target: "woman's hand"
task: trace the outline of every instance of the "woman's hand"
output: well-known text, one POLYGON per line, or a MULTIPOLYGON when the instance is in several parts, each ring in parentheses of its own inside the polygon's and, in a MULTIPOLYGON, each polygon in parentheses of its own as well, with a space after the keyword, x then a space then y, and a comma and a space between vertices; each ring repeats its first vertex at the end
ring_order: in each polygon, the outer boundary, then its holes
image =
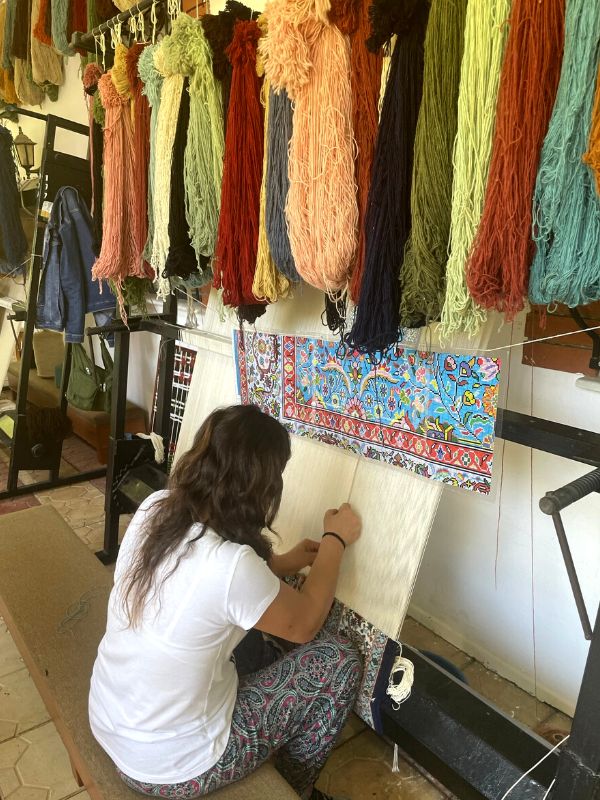
POLYGON ((284 577, 294 575, 304 568, 312 565, 315 559, 319 549, 319 542, 309 539, 304 539, 293 548, 287 552, 279 555, 272 555, 269 564, 272 571, 279 577, 284 577))
POLYGON ((341 537, 347 546, 352 544, 357 541, 361 534, 362 524, 359 516, 348 503, 344 503, 337 509, 330 509, 325 514, 323 524, 324 532, 332 532, 341 537))

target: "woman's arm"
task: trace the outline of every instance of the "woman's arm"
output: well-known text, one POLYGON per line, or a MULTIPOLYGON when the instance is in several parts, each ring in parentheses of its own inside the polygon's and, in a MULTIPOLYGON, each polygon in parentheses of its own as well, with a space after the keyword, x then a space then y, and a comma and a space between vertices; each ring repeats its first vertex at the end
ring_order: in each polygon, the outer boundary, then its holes
POLYGON ((319 549, 320 542, 309 539, 304 539, 293 548, 282 554, 272 554, 268 564, 273 573, 278 577, 282 578, 296 574, 306 567, 311 566, 313 564, 319 549))
MULTIPOLYGON (((279 594, 260 619, 255 627, 264 632, 298 643, 304 643, 312 640, 324 623, 333 601, 341 563, 345 550, 344 544, 333 536, 325 536, 321 542, 310 572, 299 591, 281 583, 279 594)), ((330 510, 324 516, 324 532, 332 532, 337 534, 348 547, 360 537, 361 525, 359 517, 347 503, 338 510, 330 510)))

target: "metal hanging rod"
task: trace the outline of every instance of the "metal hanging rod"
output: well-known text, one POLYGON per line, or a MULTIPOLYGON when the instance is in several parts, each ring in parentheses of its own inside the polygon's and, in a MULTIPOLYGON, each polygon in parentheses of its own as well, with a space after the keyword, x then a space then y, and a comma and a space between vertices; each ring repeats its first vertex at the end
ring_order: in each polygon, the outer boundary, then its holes
POLYGON ((83 32, 77 31, 73 32, 71 39, 71 47, 75 49, 81 49, 91 52, 95 52, 96 46, 95 38, 112 29, 120 23, 124 23, 133 17, 150 9, 153 4, 159 7, 166 6, 167 0, 139 0, 141 1, 127 10, 102 23, 91 31, 87 32, 83 32))

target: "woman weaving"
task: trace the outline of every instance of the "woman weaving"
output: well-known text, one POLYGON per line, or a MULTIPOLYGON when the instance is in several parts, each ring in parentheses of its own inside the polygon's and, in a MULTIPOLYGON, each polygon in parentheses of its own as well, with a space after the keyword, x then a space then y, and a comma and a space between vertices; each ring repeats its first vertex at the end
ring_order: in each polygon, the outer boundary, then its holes
POLYGON ((289 436, 281 424, 252 406, 235 406, 213 412, 202 425, 189 452, 180 459, 170 478, 169 489, 147 498, 134 517, 122 542, 109 604, 106 634, 101 642, 92 678, 89 707, 92 732, 115 764, 125 784, 145 795, 198 798, 250 774, 274 753, 277 768, 304 800, 326 797, 313 786, 353 706, 361 671, 358 655, 347 641, 318 634, 331 606, 344 550, 360 537, 360 520, 348 505, 326 512, 321 542, 305 540, 284 555, 274 555, 264 530, 271 530, 282 497, 282 474, 291 454, 289 436), (305 567, 312 567, 299 591, 281 580, 305 567), (256 631, 299 645, 285 653, 256 631))

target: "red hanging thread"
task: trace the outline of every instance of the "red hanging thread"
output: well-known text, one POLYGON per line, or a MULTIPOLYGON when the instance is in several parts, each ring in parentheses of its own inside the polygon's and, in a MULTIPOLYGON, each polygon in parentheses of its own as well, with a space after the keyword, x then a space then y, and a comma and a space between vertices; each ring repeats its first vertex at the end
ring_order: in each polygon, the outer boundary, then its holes
POLYGON ((133 230, 136 243, 137 254, 142 262, 145 275, 150 278, 154 278, 154 272, 149 264, 143 260, 143 253, 148 234, 148 174, 150 155, 150 124, 151 110, 147 97, 142 93, 143 85, 138 72, 138 64, 139 58, 146 45, 137 43, 128 50, 125 58, 128 79, 131 90, 131 96, 133 124, 134 183, 133 230))
POLYGON ((472 296, 482 307, 502 311, 510 322, 523 307, 528 288, 530 267, 534 252, 532 237, 532 199, 541 149, 555 101, 561 68, 564 39, 565 0, 548 0, 533 3, 529 0, 514 0, 509 24, 510 28, 501 74, 493 147, 483 213, 467 267, 467 285, 472 296))
POLYGON ((353 127, 357 147, 356 158, 356 176, 359 217, 359 234, 357 255, 350 286, 350 295, 354 303, 358 302, 364 269, 366 239, 365 234, 365 220, 379 120, 378 102, 380 93, 383 58, 381 49, 376 53, 371 52, 366 44, 371 32, 369 10, 372 0, 355 0, 355 27, 351 35, 351 71, 353 106, 353 127))
MULTIPOLYGON (((87 0, 76 0, 76 2, 72 2, 70 7, 68 29, 68 40, 71 41, 72 35, 75 32, 87 32, 87 0)), ((77 49, 78 53, 83 56, 88 56, 89 54, 85 50, 77 49)))
POLYGON ((252 291, 258 246, 260 194, 263 162, 263 111, 260 99, 261 82, 256 73, 257 44, 261 34, 258 24, 253 20, 236 22, 232 42, 226 51, 233 69, 226 134, 221 206, 216 253, 214 287, 223 289, 223 303, 235 307, 257 304, 252 291))

